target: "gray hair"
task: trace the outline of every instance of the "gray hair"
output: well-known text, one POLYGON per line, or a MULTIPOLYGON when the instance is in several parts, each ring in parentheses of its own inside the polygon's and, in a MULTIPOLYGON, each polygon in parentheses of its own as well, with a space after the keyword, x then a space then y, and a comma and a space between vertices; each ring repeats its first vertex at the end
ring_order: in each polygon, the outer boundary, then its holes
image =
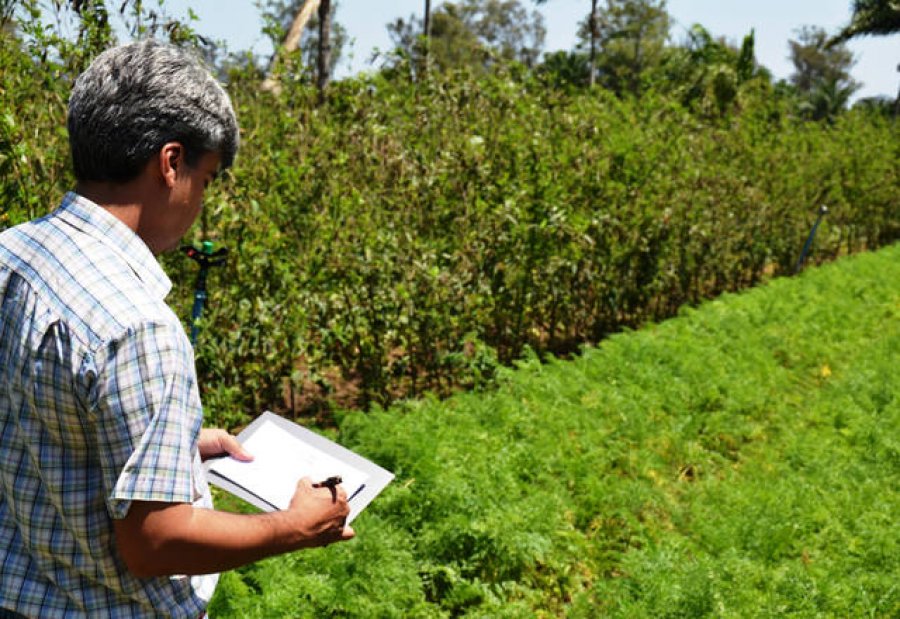
POLYGON ((239 141, 237 121, 228 95, 206 68, 192 55, 175 47, 152 40, 145 40, 112 48, 100 54, 76 81, 69 102, 67 123, 75 175, 78 180, 125 182, 138 176, 144 166, 166 142, 179 141, 185 147, 187 164, 194 165, 205 152, 216 152, 221 156, 221 168, 228 168, 234 160, 239 141))

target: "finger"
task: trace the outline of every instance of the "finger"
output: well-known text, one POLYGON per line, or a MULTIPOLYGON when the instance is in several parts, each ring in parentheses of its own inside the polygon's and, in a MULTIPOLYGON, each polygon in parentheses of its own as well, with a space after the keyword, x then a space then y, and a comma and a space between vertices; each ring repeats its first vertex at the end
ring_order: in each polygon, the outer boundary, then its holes
POLYGON ((342 484, 335 487, 336 493, 336 499, 341 502, 346 502, 348 497, 346 490, 342 484))
POLYGON ((337 503, 338 512, 339 516, 345 521, 350 512, 350 508, 349 503, 345 502, 337 503))
POLYGON ((344 526, 333 528, 322 534, 322 540, 326 546, 334 543, 348 540, 355 537, 355 532, 350 526, 344 525, 344 526))
POLYGON ((305 476, 298 480, 297 485, 297 490, 303 489, 309 491, 314 490, 314 484, 312 480, 309 476, 305 476))
POLYGON ((248 451, 247 451, 235 437, 229 434, 225 434, 220 439, 220 447, 232 457, 240 461, 252 461, 255 457, 248 451))
POLYGON ((344 491, 341 485, 336 486, 328 486, 327 488, 331 495, 332 503, 346 502, 346 491, 344 491))

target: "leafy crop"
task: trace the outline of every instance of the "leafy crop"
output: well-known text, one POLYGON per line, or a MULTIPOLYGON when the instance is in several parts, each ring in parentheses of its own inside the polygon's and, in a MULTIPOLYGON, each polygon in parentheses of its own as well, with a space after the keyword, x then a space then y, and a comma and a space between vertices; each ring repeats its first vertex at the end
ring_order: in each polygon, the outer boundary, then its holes
MULTIPOLYGON (((401 70, 335 83, 324 101, 285 67, 280 94, 261 92, 258 71, 238 65, 227 76, 242 128, 243 147, 236 166, 209 193, 202 219, 189 240, 212 239, 232 249, 227 267, 213 273, 197 353, 201 389, 210 422, 234 428, 265 408, 293 414, 329 413, 332 404, 360 408, 489 384, 499 365, 520 358, 525 351, 564 356, 617 331, 676 314, 678 308, 791 271, 820 204, 832 209, 819 232, 812 260, 818 261, 892 242, 900 236, 900 142, 894 118, 856 109, 829 124, 806 123, 790 116, 791 105, 763 80, 745 82, 719 115, 690 110, 673 97, 648 90, 640 99, 620 99, 603 90, 559 90, 514 64, 482 77, 450 71, 413 84, 401 70)), ((51 36, 34 21, 27 39, 0 35, 3 81, 0 87, 0 228, 49 211, 72 185, 64 129, 65 101, 72 77, 101 46, 102 20, 83 31, 84 47, 51 36)), ((163 260, 176 286, 170 299, 187 321, 196 266, 177 254, 163 260)))
MULTIPOLYGON (((277 98, 258 95, 254 82, 231 82, 246 137, 241 161, 214 199, 203 232, 233 245, 236 255, 215 287, 199 359, 205 385, 238 387, 241 398, 205 399, 213 411, 284 405, 286 390, 363 407, 489 381, 497 363, 516 359, 526 350, 565 354, 623 328, 673 315, 682 305, 751 285, 772 274, 791 272, 819 205, 827 204, 832 211, 820 230, 813 258, 819 260, 878 246, 897 238, 900 144, 890 119, 859 113, 848 114, 832 126, 794 122, 765 91, 745 101, 745 111, 725 121, 704 121, 662 96, 627 102, 601 93, 562 94, 515 74, 476 79, 459 74, 419 84, 376 78, 338 83, 325 106, 314 106, 314 93, 299 86, 277 98)), ((170 262, 181 281, 190 282, 184 267, 170 262)))
POLYGON ((876 253, 856 256, 738 295, 727 295, 667 322, 614 336, 573 360, 542 363, 528 356, 515 371, 504 371, 497 392, 460 394, 442 402, 430 399, 368 414, 348 412, 341 420, 339 440, 396 472, 397 478, 354 524, 359 536, 354 542, 266 561, 225 575, 210 614, 249 617, 377 616, 381 617, 530 616, 615 617, 896 616, 900 609, 900 549, 895 523, 900 504, 900 382, 895 363, 900 344, 900 245, 876 253))

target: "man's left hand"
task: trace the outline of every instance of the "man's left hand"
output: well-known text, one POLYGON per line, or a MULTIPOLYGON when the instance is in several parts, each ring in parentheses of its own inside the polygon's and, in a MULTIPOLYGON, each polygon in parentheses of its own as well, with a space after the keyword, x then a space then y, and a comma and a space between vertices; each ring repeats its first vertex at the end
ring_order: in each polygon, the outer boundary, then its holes
POLYGON ((243 448, 236 438, 223 429, 201 429, 198 444, 199 453, 202 461, 212 457, 227 455, 241 461, 249 461, 253 460, 253 456, 243 448))

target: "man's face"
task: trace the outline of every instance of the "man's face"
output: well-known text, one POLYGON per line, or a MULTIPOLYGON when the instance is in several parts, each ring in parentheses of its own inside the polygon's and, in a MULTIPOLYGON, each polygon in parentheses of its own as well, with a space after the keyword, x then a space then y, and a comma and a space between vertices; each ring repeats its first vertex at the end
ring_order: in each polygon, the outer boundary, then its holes
POLYGON ((177 168, 175 184, 170 193, 164 222, 165 228, 161 251, 176 249, 183 237, 199 215, 201 208, 204 191, 217 175, 220 163, 220 156, 216 153, 206 153, 199 160, 195 166, 190 166, 183 162, 177 168))

